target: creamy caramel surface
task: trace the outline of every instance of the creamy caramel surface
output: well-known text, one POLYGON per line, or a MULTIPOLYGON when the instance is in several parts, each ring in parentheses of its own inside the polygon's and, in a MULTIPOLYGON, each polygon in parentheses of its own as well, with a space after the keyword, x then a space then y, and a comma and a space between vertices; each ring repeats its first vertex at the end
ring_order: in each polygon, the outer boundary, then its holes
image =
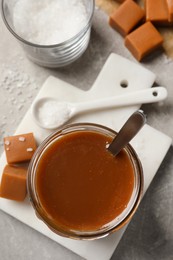
POLYGON ((83 231, 96 230, 112 220, 122 212, 126 207, 133 191, 134 179, 133 167, 126 152, 122 151, 118 156, 114 157, 106 150, 106 144, 111 142, 111 138, 107 136, 94 132, 88 131, 79 131, 79 132, 67 134, 55 142, 46 150, 41 159, 36 174, 36 187, 40 202, 47 215, 49 215, 57 225, 63 228, 83 231))

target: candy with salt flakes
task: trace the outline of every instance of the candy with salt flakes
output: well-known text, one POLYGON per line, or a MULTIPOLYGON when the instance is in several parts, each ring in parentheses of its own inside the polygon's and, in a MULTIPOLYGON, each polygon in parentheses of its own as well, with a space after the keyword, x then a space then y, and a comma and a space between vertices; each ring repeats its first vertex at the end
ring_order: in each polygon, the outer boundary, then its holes
POLYGON ((32 157, 37 147, 35 139, 33 133, 26 133, 28 134, 24 134, 18 135, 5 137, 4 140, 4 145, 6 156, 7 161, 9 164, 13 164, 18 163, 29 161, 32 157))

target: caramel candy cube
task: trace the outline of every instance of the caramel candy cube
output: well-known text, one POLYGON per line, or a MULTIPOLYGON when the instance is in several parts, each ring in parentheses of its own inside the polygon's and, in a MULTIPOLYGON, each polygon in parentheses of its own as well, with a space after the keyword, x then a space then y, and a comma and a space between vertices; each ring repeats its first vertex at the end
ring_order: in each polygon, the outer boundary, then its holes
POLYGON ((173 23, 173 0, 167 0, 168 10, 168 19, 170 23, 173 23))
POLYGON ((10 164, 18 163, 28 161, 31 159, 36 149, 37 148, 35 139, 33 135, 33 133, 26 133, 28 134, 24 134, 13 136, 5 137, 4 140, 4 145, 7 161, 10 164))
POLYGON ((117 2, 122 3, 128 0, 116 0, 117 2))
POLYGON ((19 201, 23 201, 25 199, 27 191, 26 185, 26 181, 27 169, 20 167, 13 166, 9 165, 6 165, 4 169, 1 181, 0 194, 0 196, 7 199, 19 201))
POLYGON ((110 14, 109 22, 110 26, 116 30, 123 36, 125 36, 144 18, 145 14, 144 10, 137 4, 132 0, 127 0, 111 15, 110 14))
POLYGON ((165 25, 166 25, 170 22, 168 22, 169 18, 168 11, 168 6, 166 2, 166 0, 159 0, 155 1, 151 0, 145 0, 146 19, 146 21, 150 21, 156 24, 165 25))
POLYGON ((125 39, 125 45, 137 60, 140 61, 147 55, 159 47, 161 47, 163 42, 163 39, 161 35, 157 30, 152 24, 151 22, 146 22, 146 23, 139 27, 134 31, 127 35, 125 39))
POLYGON ((122 3, 126 1, 127 0, 116 0, 117 2, 122 3))

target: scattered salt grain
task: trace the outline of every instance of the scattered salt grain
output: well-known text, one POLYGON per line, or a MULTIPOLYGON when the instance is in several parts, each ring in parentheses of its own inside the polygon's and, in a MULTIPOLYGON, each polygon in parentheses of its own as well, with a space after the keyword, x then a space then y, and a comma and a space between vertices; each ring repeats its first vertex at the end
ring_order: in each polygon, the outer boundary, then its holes
POLYGON ((33 148, 27 148, 27 152, 32 152, 33 150, 33 148))
POLYGON ((87 23, 87 11, 85 6, 82 0, 44 0, 29 0, 18 0, 14 8, 14 16, 13 18, 14 26, 18 34, 26 40, 36 44, 50 45, 60 43, 65 41, 71 38, 81 31, 87 23))
POLYGON ((22 85, 23 85, 20 81, 17 85, 18 88, 22 87, 22 85))
POLYGON ((6 146, 10 145, 10 141, 8 140, 7 139, 4 143, 6 144, 4 145, 8 145, 6 146))
POLYGON ((20 136, 19 139, 19 141, 23 142, 27 139, 24 137, 20 136))

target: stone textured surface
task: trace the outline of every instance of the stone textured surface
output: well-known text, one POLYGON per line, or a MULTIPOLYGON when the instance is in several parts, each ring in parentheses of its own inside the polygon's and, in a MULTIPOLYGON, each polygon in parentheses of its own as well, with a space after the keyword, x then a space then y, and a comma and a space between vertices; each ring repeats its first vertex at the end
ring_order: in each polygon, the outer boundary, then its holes
MULTIPOLYGON (((62 69, 51 70, 39 67, 28 60, 22 50, 19 44, 7 30, 0 18, 0 33, 1 37, 0 46, 0 94, 1 98, 0 107, 0 151, 3 152, 2 141, 2 137, 13 133, 26 112, 47 76, 51 74, 72 84, 82 89, 86 90, 90 88, 110 53, 114 52, 136 62, 135 60, 124 46, 123 38, 107 25, 108 17, 98 7, 95 11, 90 45, 84 55, 74 64, 62 69)), ((129 260, 133 259, 148 260, 153 260, 157 259, 168 260, 173 259, 173 230, 172 226, 173 220, 173 147, 171 147, 166 157, 147 192, 139 208, 112 257, 112 260, 129 260)), ((0 260, 10 260, 56 259, 77 260, 81 258, 30 228, 26 226, 10 216, 0 211, 0 232, 1 236, 0 243, 1 252, 0 256, 0 260)), ((142 65, 156 73, 158 84, 166 86, 169 96, 166 102, 158 104, 150 104, 143 106, 143 110, 148 114, 148 124, 163 132, 173 138, 173 61, 167 57, 164 53, 158 52, 144 61, 142 65)))

